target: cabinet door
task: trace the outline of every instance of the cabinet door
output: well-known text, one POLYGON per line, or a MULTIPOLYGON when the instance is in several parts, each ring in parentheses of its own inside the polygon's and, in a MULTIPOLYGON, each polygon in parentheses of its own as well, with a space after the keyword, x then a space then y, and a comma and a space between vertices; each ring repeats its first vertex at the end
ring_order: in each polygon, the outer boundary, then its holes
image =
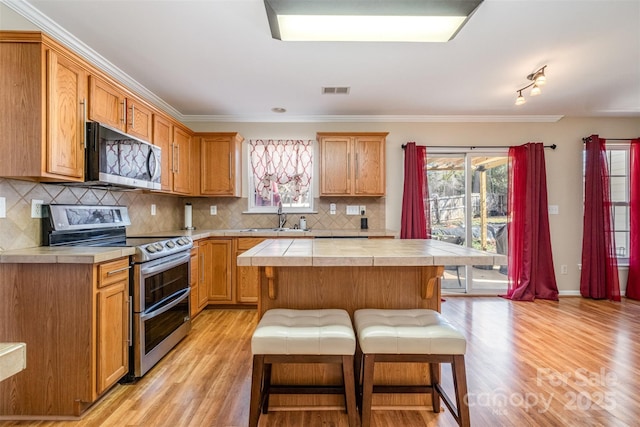
POLYGON ((320 140, 321 184, 320 195, 349 195, 351 192, 351 178, 352 174, 351 165, 351 137, 339 136, 337 137, 322 137, 320 140))
POLYGON ((128 281, 121 281, 112 285, 99 289, 97 297, 97 393, 100 394, 114 384, 128 372, 129 326, 128 281))
POLYGON ((183 194, 190 194, 192 190, 191 179, 191 173, 190 169, 191 165, 191 135, 182 129, 174 125, 173 130, 173 150, 172 157, 174 170, 173 173, 173 188, 175 192, 183 194))
MULTIPOLYGON (((238 303, 249 304, 257 304, 258 298, 259 282, 260 278, 259 267, 236 266, 236 299, 238 303)), ((265 240, 261 238, 238 238, 237 243, 234 264, 235 265, 235 258, 249 249, 265 240)))
POLYGON ((205 250, 202 259, 205 265, 204 270, 205 281, 207 285, 209 303, 228 303, 232 302, 233 298, 231 283, 231 240, 227 239, 210 239, 200 244, 199 251, 205 250))
POLYGON ((200 137, 201 181, 200 191, 202 195, 235 196, 240 196, 241 188, 239 158, 240 160, 240 142, 243 140, 236 134, 222 134, 218 135, 208 135, 200 137))
POLYGON ((126 133, 126 99, 123 93, 119 91, 116 87, 94 76, 90 76, 89 116, 89 120, 97 121, 117 129, 126 133))
POLYGON ((194 246, 191 250, 190 267, 190 313, 192 320, 199 312, 199 303, 198 299, 199 281, 199 258, 198 247, 194 246))
POLYGON ((168 119, 160 115, 155 114, 153 117, 153 134, 152 143, 161 148, 161 189, 164 191, 173 191, 173 168, 172 161, 173 147, 171 142, 172 140, 172 124, 168 119))
POLYGON ((380 196, 385 194, 385 138, 380 136, 363 136, 355 138, 354 145, 354 179, 353 194, 357 196, 380 196))
POLYGON ((136 100, 127 97, 126 103, 127 109, 127 114, 126 133, 140 138, 151 143, 152 137, 153 110, 136 100))
POLYGON ((86 119, 85 114, 87 75, 85 70, 73 62, 51 50, 47 50, 47 76, 48 80, 47 91, 47 139, 46 143, 47 161, 46 172, 67 177, 76 178, 81 182, 84 177, 84 147, 86 130, 84 124, 86 119))

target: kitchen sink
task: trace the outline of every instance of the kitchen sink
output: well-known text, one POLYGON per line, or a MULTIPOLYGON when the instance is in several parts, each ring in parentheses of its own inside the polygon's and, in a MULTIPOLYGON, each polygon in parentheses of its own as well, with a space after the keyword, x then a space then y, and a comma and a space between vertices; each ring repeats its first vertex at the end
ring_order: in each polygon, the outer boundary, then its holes
POLYGON ((243 232, 302 232, 309 231, 309 229, 305 229, 283 228, 248 228, 246 229, 242 229, 238 231, 243 232))

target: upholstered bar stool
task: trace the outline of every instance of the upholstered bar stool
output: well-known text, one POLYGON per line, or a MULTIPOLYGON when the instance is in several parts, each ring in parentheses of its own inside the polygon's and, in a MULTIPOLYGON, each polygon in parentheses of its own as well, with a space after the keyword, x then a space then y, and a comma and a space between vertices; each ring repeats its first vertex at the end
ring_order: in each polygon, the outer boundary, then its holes
POLYGON ((326 393, 344 393, 350 427, 357 427, 357 415, 353 364, 356 344, 355 335, 349 315, 345 310, 337 309, 303 310, 283 309, 272 309, 265 312, 252 337, 253 366, 251 392, 249 427, 257 426, 261 411, 267 414, 270 394, 326 393), (344 387, 326 386, 302 386, 271 385, 271 365, 275 363, 334 363, 342 365, 344 387))
POLYGON ((358 347, 356 357, 356 372, 362 385, 361 405, 360 403, 362 427, 370 427, 372 398, 372 393, 432 393, 433 412, 440 413, 440 396, 460 426, 470 426, 469 408, 465 398, 467 391, 464 357, 466 349, 466 338, 452 326, 437 311, 425 309, 394 310, 390 309, 360 309, 354 313, 354 322, 358 339, 358 347), (431 384, 420 386, 373 386, 375 362, 419 362, 428 363, 431 380, 431 384), (445 394, 439 382, 439 363, 450 363, 452 368, 456 404, 445 394))

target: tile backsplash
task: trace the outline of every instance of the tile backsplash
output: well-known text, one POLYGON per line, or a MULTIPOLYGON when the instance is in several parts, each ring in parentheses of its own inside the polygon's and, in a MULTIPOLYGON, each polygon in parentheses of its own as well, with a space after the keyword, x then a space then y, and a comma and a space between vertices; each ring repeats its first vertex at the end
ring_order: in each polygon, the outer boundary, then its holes
MULTIPOLYGON (((45 184, 34 182, 0 178, 0 197, 5 197, 6 211, 6 218, 0 218, 0 251, 41 246, 41 218, 31 218, 31 199, 41 200, 46 204, 124 205, 128 207, 132 224, 127 229, 127 234, 132 236, 159 231, 181 229, 184 225, 184 204, 190 202, 193 206, 193 225, 200 229, 219 229, 264 228, 277 226, 277 218, 275 214, 245 214, 248 204, 246 198, 205 198, 181 197, 143 192, 139 190, 129 191, 110 190, 55 184, 45 184), (213 204, 217 209, 217 215, 210 215, 210 208, 213 204), (151 215, 151 204, 156 204, 156 216, 151 215)), ((308 227, 314 229, 347 230, 358 230, 360 226, 360 215, 346 215, 346 205, 366 205, 366 213, 369 229, 385 229, 385 198, 381 198, 319 198, 315 200, 315 214, 304 214, 308 227), (335 203, 337 208, 335 216, 329 213, 329 203, 335 203)), ((301 214, 288 214, 286 226, 290 227, 298 223, 301 214)))

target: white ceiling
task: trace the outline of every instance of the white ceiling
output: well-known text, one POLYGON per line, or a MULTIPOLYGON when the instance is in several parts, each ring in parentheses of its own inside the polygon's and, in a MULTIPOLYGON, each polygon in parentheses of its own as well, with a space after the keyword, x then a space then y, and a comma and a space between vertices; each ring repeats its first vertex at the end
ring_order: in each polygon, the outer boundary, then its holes
POLYGON ((117 1, 93 0, 2 0, 41 27, 60 26, 188 120, 265 121, 361 120, 430 121, 437 117, 492 116, 506 120, 534 120, 538 117, 569 116, 640 116, 640 0, 485 0, 455 39, 447 43, 287 42, 272 40, 262 0, 139 0, 117 1), (525 76, 546 64, 547 83, 541 95, 532 99, 525 90, 526 105, 514 106, 516 91, 529 83, 525 76), (321 95, 322 86, 349 86, 350 95, 321 95), (287 108, 284 114, 270 112, 273 107, 287 108))

